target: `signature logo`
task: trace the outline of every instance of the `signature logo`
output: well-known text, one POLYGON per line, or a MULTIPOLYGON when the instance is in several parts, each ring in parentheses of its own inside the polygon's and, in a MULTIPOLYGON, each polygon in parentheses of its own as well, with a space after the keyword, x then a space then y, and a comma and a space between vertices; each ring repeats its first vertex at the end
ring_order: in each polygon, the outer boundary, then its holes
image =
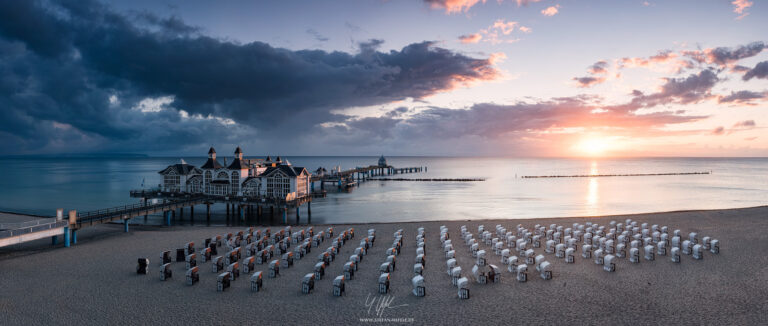
POLYGON ((381 317, 386 309, 392 309, 400 307, 408 306, 408 304, 393 305, 393 301, 395 300, 395 297, 389 294, 381 296, 373 296, 369 293, 365 301, 365 305, 368 310, 368 314, 371 315, 372 309, 376 317, 381 317))

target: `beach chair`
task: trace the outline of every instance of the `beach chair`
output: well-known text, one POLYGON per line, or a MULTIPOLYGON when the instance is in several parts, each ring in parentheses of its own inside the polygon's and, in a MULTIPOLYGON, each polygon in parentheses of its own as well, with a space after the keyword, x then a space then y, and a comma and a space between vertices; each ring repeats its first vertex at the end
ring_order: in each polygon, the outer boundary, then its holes
POLYGON ((282 264, 284 267, 289 268, 293 265, 293 259, 294 253, 292 252, 287 252, 283 254, 281 258, 282 264))
POLYGON ((565 242, 566 246, 566 248, 571 248, 575 250, 578 250, 577 243, 578 242, 576 238, 570 238, 565 242))
POLYGON ((342 276, 337 276, 333 281, 333 295, 336 296, 341 296, 345 294, 345 276, 341 275, 342 276))
POLYGON ((554 253, 555 249, 555 241, 553 240, 547 240, 545 243, 545 252, 548 253, 554 253))
POLYGON ((637 248, 630 248, 629 253, 629 258, 630 262, 634 263, 638 263, 640 262, 639 255, 639 249, 637 248))
POLYGON ((519 253, 521 252, 524 252, 527 248, 527 241, 524 239, 518 239, 516 242, 515 250, 516 248, 519 253))
POLYGON ((331 257, 329 253, 327 251, 318 255, 318 261, 320 261, 324 263, 325 265, 329 265, 331 261, 331 257))
POLYGON ((237 279, 240 275, 240 271, 239 264, 238 262, 233 262, 227 266, 226 271, 231 273, 231 278, 233 281, 237 279))
POLYGON ((391 255, 387 257, 386 262, 387 262, 391 264, 391 270, 390 272, 394 271, 396 268, 396 259, 394 255, 391 255))
POLYGON ((652 233, 651 237, 654 243, 657 243, 661 241, 661 233, 658 231, 656 231, 652 233))
POLYGON ((622 258, 626 256, 626 246, 624 243, 620 243, 616 246, 616 250, 615 253, 617 257, 622 258))
POLYGON ((387 294, 389 289, 390 279, 390 274, 388 273, 382 273, 379 278, 378 280, 379 288, 379 293, 382 294, 387 294))
POLYGON ((226 272, 219 274, 217 277, 217 290, 218 292, 222 292, 226 289, 230 287, 230 283, 232 275, 230 272, 226 272))
POLYGON ((212 266, 212 271, 213 273, 217 273, 223 270, 224 262, 224 258, 221 256, 215 256, 217 257, 213 258, 211 266, 212 266))
POLYGON ((526 264, 531 265, 535 264, 535 253, 533 249, 529 249, 525 251, 524 255, 526 264))
POLYGON ((573 248, 569 248, 565 250, 565 259, 566 263, 574 263, 575 261, 575 249, 573 248))
POLYGON ((541 263, 537 265, 537 269, 540 273, 541 278, 545 280, 551 280, 553 275, 552 272, 552 264, 551 264, 547 261, 542 261, 541 263))
POLYGON ((486 264, 486 251, 484 250, 480 250, 477 252, 476 259, 476 265, 483 266, 487 265, 486 264))
POLYGON ((347 262, 343 267, 343 275, 346 277, 344 278, 350 280, 354 279, 355 269, 355 263, 353 262, 347 262))
POLYGON ((162 265, 172 262, 171 253, 170 251, 163 251, 162 255, 161 264, 162 265))
POLYGON ((656 254, 659 255, 663 256, 667 254, 666 242, 658 242, 656 245, 656 250, 657 248, 656 254))
POLYGON ((693 258, 699 260, 703 259, 703 247, 701 244, 697 244, 693 246, 692 250, 692 254, 693 258))
POLYGON ((385 262, 381 264, 379 270, 380 273, 390 273, 393 271, 392 264, 389 262, 385 262))
POLYGON ((522 264, 517 266, 516 270, 517 274, 516 277, 519 283, 520 282, 526 282, 527 280, 527 275, 528 267, 526 264, 522 264))
POLYGON ((677 247, 672 247, 670 250, 670 259, 672 262, 679 263, 681 262, 680 251, 681 250, 677 247))
POLYGON ((646 260, 651 261, 655 260, 655 248, 654 246, 649 244, 650 245, 648 245, 644 247, 644 251, 645 255, 644 256, 646 260))
POLYGON ((550 229, 546 231, 545 235, 545 239, 549 240, 553 240, 554 242, 554 230, 550 229))
POLYGON ((605 247, 604 249, 606 254, 613 254, 615 251, 615 244, 614 240, 610 239, 609 239, 605 241, 605 247))
POLYGON ((501 254, 501 258, 500 260, 502 265, 508 265, 508 259, 511 255, 511 251, 508 249, 504 249, 501 254))
POLYGON ((195 249, 194 242, 190 242, 186 244, 184 248, 184 252, 185 256, 187 256, 195 252, 195 249))
POLYGON ((278 276, 279 276, 280 265, 278 260, 272 260, 269 264, 269 272, 268 277, 271 278, 275 278, 278 276))
MULTIPOLYGON (((424 255, 422 254, 418 254, 415 259, 415 263, 423 265, 422 266, 422 267, 424 266, 426 261, 424 255)), ((448 259, 451 259, 447 257, 445 257, 448 259)), ((454 252, 455 254, 455 251, 451 251, 454 252)), ((451 258, 453 258, 452 256, 451 258)))
POLYGON ((161 281, 164 281, 172 277, 171 263, 166 263, 161 266, 160 273, 160 277, 161 281))
POLYGON ((443 246, 443 248, 444 252, 448 252, 449 251, 454 250, 454 249, 451 243, 448 243, 443 246))
POLYGON ((252 292, 259 292, 261 289, 263 285, 263 279, 262 274, 264 274, 260 271, 258 271, 253 273, 250 279, 251 289, 252 292))
POLYGON ((499 266, 497 266, 493 264, 489 264, 490 269, 488 271, 488 279, 490 282, 497 283, 501 282, 501 273, 498 267, 499 266))
POLYGON ((357 270, 357 264, 359 264, 361 260, 359 255, 354 254, 352 255, 351 255, 349 260, 355 263, 355 270, 357 270))
POLYGON ((599 265, 603 265, 604 261, 604 258, 605 254, 603 249, 598 249, 594 251, 595 264, 599 265))
POLYGON ((470 298, 469 285, 469 281, 466 277, 462 277, 457 280, 456 284, 458 288, 458 297, 461 299, 468 299, 470 298))
POLYGON ((541 254, 535 256, 534 262, 536 270, 539 271, 540 265, 540 264, 546 260, 545 256, 541 254))
POLYGON ((254 266, 255 259, 253 256, 249 256, 244 259, 242 265, 243 273, 247 274, 251 273, 254 269, 255 264, 254 266))
POLYGON ((149 259, 145 258, 138 258, 137 269, 137 274, 147 274, 148 272, 149 259))
POLYGON ((199 267, 195 267, 197 266, 191 268, 186 271, 186 281, 187 285, 192 285, 197 282, 199 281, 199 267))
POLYGON ((321 261, 322 262, 317 262, 314 267, 315 279, 317 280, 321 280, 324 275, 325 271, 326 265, 325 263, 321 261))
POLYGON ((501 255, 501 253, 504 249, 504 243, 500 241, 494 245, 494 253, 497 255, 501 255))
POLYGON ((704 250, 710 250, 711 242, 711 238, 708 236, 706 236, 702 238, 702 245, 704 250))
POLYGON ((508 260, 508 271, 513 273, 516 272, 519 261, 517 256, 511 256, 508 260))
POLYGON ((689 255, 691 254, 693 244, 692 243, 690 240, 684 240, 682 243, 681 250, 682 254, 689 255))
POLYGON ((689 235, 689 240, 692 244, 693 245, 698 244, 698 233, 694 232, 690 232, 689 235))
POLYGON ((710 252, 714 254, 719 254, 720 249, 719 244, 719 240, 715 239, 712 239, 710 245, 710 252))
POLYGON ((196 259, 196 254, 194 253, 187 255, 185 259, 185 263, 186 269, 190 269, 191 268, 197 266, 196 259))
POLYGON ((206 247, 202 249, 201 248, 200 255, 203 263, 207 262, 211 260, 211 251, 210 247, 206 247))
POLYGON ((472 269, 472 273, 477 283, 482 284, 486 284, 488 280, 487 277, 488 276, 484 270, 484 267, 482 270, 479 265, 474 265, 472 269))
POLYGON ((414 274, 419 275, 423 275, 423 270, 424 268, 422 264, 420 263, 415 263, 413 269, 414 274))
POLYGON ((458 267, 453 267, 450 272, 451 279, 452 281, 452 285, 457 286, 459 278, 460 279, 461 278, 462 268, 457 266, 458 267))
POLYGON ((610 272, 614 272, 615 268, 616 256, 610 254, 605 256, 603 265, 603 269, 606 271, 610 272))
POLYGON ((424 277, 421 275, 416 275, 411 279, 413 288, 412 292, 415 296, 420 297, 424 297, 425 295, 425 284, 424 277))
POLYGON ((560 243, 555 246, 555 256, 559 258, 563 258, 565 255, 565 244, 560 243))
POLYGON ((587 244, 582 246, 582 257, 586 259, 590 259, 592 256, 592 245, 587 244))
POLYGON ((314 288, 315 282, 315 274, 313 273, 307 273, 302 279, 302 293, 305 294, 310 294, 314 288))
POLYGON ((450 275, 453 268, 456 267, 457 261, 455 258, 451 258, 446 261, 447 269, 447 274, 450 275))

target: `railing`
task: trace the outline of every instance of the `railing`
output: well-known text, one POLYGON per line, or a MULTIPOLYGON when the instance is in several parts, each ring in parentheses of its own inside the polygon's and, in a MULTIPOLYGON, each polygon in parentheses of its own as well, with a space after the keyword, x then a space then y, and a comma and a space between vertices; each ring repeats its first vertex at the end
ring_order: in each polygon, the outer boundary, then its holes
POLYGON ((30 233, 63 227, 69 225, 67 220, 56 221, 54 218, 54 221, 33 226, 24 227, 16 229, 0 231, 0 238, 6 238, 30 233))
POLYGON ((85 212, 76 214, 78 223, 86 223, 100 220, 114 217, 116 216, 139 211, 144 211, 155 210, 159 208, 163 208, 186 203, 203 199, 202 197, 193 197, 187 199, 165 203, 161 203, 152 205, 147 205, 140 203, 115 207, 85 212))

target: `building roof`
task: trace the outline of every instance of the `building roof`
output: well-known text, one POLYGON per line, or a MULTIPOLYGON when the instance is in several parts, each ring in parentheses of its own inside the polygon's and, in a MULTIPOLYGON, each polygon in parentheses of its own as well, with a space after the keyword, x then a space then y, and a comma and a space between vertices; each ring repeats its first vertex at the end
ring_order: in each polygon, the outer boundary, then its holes
POLYGON ((277 165, 279 166, 272 167, 268 167, 262 174, 263 176, 267 176, 273 173, 278 170, 283 172, 285 175, 294 177, 300 175, 303 171, 307 170, 305 168, 301 167, 294 167, 286 165, 277 165))
POLYGON ((229 165, 228 169, 233 170, 249 169, 248 168, 248 164, 242 160, 237 158, 236 157, 230 165, 229 165))
POLYGON ((170 165, 157 173, 164 175, 169 173, 172 171, 179 175, 199 174, 203 172, 195 167, 195 166, 184 163, 179 163, 170 165))
POLYGON ((218 162, 218 161, 211 158, 209 158, 203 166, 200 167, 203 169, 219 169, 224 167, 223 165, 218 162))
POLYGON ((214 148, 212 147, 210 147, 208 154, 215 154, 216 152, 214 148))
POLYGON ((235 151, 234 153, 237 154, 242 153, 241 148, 238 146, 235 151))

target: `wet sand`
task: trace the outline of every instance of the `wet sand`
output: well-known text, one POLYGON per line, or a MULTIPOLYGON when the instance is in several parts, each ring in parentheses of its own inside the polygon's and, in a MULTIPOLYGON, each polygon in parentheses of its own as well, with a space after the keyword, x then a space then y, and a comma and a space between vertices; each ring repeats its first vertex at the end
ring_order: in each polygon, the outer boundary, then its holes
MULTIPOLYGON (((184 263, 173 263, 173 278, 164 282, 158 278, 161 251, 179 248, 193 240, 199 250, 205 238, 239 231, 245 227, 132 227, 131 232, 123 234, 121 225, 103 225, 79 231, 77 244, 69 248, 51 247, 48 239, 0 249, 0 310, 4 312, 1 324, 15 325, 42 324, 288 324, 362 323, 362 318, 400 318, 415 324, 694 324, 768 324, 768 257, 762 253, 768 251, 768 206, 753 208, 574 218, 468 221, 379 224, 333 225, 337 232, 352 226, 357 230, 355 238, 348 242, 309 295, 301 294, 301 276, 312 271, 319 253, 331 245, 328 239, 289 269, 282 268, 277 279, 266 278, 268 264, 256 265, 256 269, 266 272, 262 292, 250 292, 249 275, 243 275, 225 292, 216 292, 216 275, 210 271, 210 263, 200 263, 200 282, 191 287, 185 284, 184 263), (492 233, 497 223, 513 231, 518 223, 530 229, 535 225, 584 223, 588 221, 606 226, 611 220, 622 221, 626 218, 682 230, 684 235, 694 231, 721 240, 721 254, 706 252, 702 261, 683 255, 681 264, 672 263, 666 255, 636 264, 620 258, 615 273, 606 272, 591 260, 582 259, 579 251, 575 264, 568 264, 551 254, 544 254, 554 266, 554 279, 542 280, 531 266, 528 282, 520 284, 485 244, 489 263, 499 265, 503 272, 501 283, 483 285, 470 281, 471 299, 460 301, 448 275, 439 237, 439 225, 446 225, 453 240, 459 265, 468 276, 475 261, 461 239, 459 227, 465 224, 477 239, 477 226, 482 224, 492 233), (376 305, 385 297, 378 294, 378 267, 385 259, 395 231, 404 229, 403 247, 392 276, 389 306, 380 314, 366 306, 376 297, 376 305), (346 296, 332 296, 332 279, 341 274, 343 266, 369 228, 376 228, 376 243, 364 258, 354 279, 346 281, 346 296), (414 297, 411 290, 418 226, 426 228, 426 297, 414 297), (135 270, 138 257, 150 258, 150 275, 136 275, 135 270)), ((544 253, 544 248, 535 248, 536 254, 544 253)), ((315 225, 316 232, 328 226, 315 225)))

